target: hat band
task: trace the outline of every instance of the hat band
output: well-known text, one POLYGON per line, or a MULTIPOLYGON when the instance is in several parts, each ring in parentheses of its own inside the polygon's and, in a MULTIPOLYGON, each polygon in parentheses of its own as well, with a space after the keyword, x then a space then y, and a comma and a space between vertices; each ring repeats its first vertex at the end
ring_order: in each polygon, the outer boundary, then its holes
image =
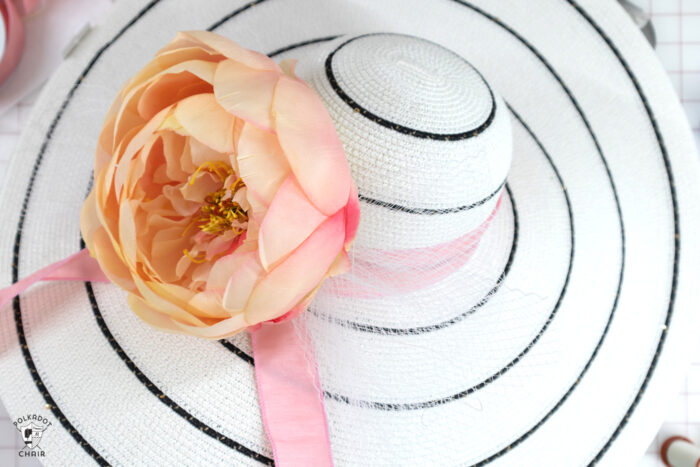
POLYGON ((96 260, 91 257, 87 249, 83 249, 78 252, 48 266, 15 283, 8 287, 0 290, 0 310, 4 308, 9 302, 12 299, 34 284, 41 281, 55 281, 59 280, 74 281, 109 282, 108 278, 104 274, 100 268, 96 260))
POLYGON ((327 419, 316 362, 305 329, 296 328, 293 320, 287 320, 275 324, 263 323, 258 329, 250 331, 255 364, 255 376, 263 424, 269 440, 277 465, 329 466, 333 465, 327 419))
POLYGON ((351 273, 329 279, 337 295, 345 297, 366 298, 379 298, 394 294, 406 293, 428 287, 444 279, 464 266, 471 258, 479 245, 484 234, 501 206, 502 198, 501 193, 493 210, 486 220, 476 228, 453 240, 429 247, 408 249, 384 250, 369 248, 357 248, 353 254, 353 269, 351 273))

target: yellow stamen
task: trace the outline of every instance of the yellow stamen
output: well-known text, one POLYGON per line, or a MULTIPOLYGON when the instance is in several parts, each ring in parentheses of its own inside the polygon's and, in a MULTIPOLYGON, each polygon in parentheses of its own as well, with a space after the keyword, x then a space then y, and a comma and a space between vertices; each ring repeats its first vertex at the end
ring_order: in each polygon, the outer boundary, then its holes
POLYGON ((206 262, 206 253, 201 252, 203 256, 192 257, 189 252, 188 249, 183 249, 183 254, 194 263, 199 264, 206 262))
POLYGON ((214 161, 212 162, 205 162, 200 165, 195 171, 192 175, 189 182, 190 186, 191 186, 195 183, 197 175, 203 170, 216 174, 222 182, 225 181, 226 177, 234 173, 233 169, 225 163, 221 161, 214 161))
MULTIPOLYGON (((211 235, 219 235, 233 230, 235 236, 242 234, 245 230, 244 224, 248 222, 248 214, 239 203, 233 200, 235 193, 246 185, 239 176, 229 187, 224 187, 206 196, 198 214, 193 216, 181 235, 184 238, 195 224, 202 231, 211 235)), ((216 175, 224 183, 229 176, 235 174, 234 170, 222 161, 214 161, 201 164, 192 175, 189 181, 190 186, 194 184, 199 173, 204 170, 216 175)), ((202 253, 193 258, 188 249, 184 249, 182 253, 193 262, 199 264, 216 259, 225 253, 217 254, 210 260, 206 260, 206 254, 202 253)))
POLYGON ((184 231, 182 232, 181 237, 184 237, 194 224, 196 224, 200 219, 201 218, 193 217, 192 219, 186 227, 184 231))
POLYGON ((246 185, 242 182, 242 178, 240 177, 238 177, 229 188, 233 195, 234 194, 241 188, 246 185), (239 188, 238 184, 240 181, 241 185, 239 188))
MULTIPOLYGON (((232 223, 237 222, 241 224, 245 223, 248 219, 247 212, 242 208, 240 204, 234 201, 230 198, 224 198, 228 190, 224 188, 212 193, 205 198, 205 203, 200 210, 200 215, 199 219, 204 223, 198 227, 203 231, 212 234, 219 234, 234 228, 232 223)), ((238 188, 229 189, 234 193, 238 188)))

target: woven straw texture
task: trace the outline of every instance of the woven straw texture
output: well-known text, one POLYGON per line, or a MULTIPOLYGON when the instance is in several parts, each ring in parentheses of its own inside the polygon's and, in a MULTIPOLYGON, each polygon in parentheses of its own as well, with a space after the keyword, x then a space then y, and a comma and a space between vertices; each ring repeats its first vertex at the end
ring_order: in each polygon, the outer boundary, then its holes
MULTIPOLYGON (((2 197, 5 218, 0 230, 1 286, 79 249, 79 208, 90 184, 93 152, 103 116, 119 86, 180 30, 208 28, 276 58, 299 58, 298 71, 317 89, 334 117, 362 197, 362 228, 353 254, 357 264, 345 283, 329 280, 304 318, 319 365, 335 462, 339 465, 576 465, 597 461, 616 466, 644 451, 664 413, 660 405, 686 356, 697 307, 700 171, 689 128, 666 75, 641 37, 614 2, 547 0, 542 3, 434 0, 316 0, 208 1, 194 7, 186 0, 121 1, 115 14, 84 41, 44 90, 14 158, 2 197), (477 247, 458 251, 468 261, 448 275, 429 276, 435 262, 419 262, 423 284, 413 288, 398 280, 385 281, 382 295, 367 292, 369 273, 381 266, 400 272, 403 255, 381 259, 380 251, 435 247, 480 227, 498 205, 477 247)), ((13 417, 36 412, 54 422, 42 441, 48 465, 203 465, 259 465, 273 462, 260 418, 249 337, 244 334, 220 343, 155 332, 130 313, 123 292, 107 284, 55 283, 36 286, 0 314, 0 396, 13 417)))

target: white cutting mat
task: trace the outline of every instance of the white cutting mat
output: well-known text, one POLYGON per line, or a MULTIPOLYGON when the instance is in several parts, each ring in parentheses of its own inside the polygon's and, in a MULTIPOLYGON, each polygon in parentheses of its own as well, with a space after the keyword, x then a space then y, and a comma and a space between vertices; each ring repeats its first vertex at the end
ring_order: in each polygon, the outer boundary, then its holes
MULTIPOLYGON (((632 0, 651 14, 657 35, 657 53, 672 80, 692 125, 698 147, 700 147, 700 0, 632 0)), ((694 362, 678 395, 672 402, 666 421, 644 457, 639 463, 639 467, 662 467, 658 453, 661 444, 669 435, 684 435, 700 445, 700 346, 694 354, 694 362)), ((0 186, 4 181, 9 161, 23 125, 36 98, 36 92, 23 99, 0 118, 0 186)), ((0 466, 20 466, 39 465, 35 460, 20 458, 17 454, 23 443, 0 402, 0 466)))

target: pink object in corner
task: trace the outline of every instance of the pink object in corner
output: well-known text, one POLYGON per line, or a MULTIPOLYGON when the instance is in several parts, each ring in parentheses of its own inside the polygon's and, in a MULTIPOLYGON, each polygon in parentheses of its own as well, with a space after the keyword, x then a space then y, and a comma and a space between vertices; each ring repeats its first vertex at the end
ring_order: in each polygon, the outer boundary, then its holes
POLYGON ((25 39, 24 26, 22 18, 32 12, 38 4, 40 0, 0 0, 0 13, 5 26, 5 49, 0 60, 0 85, 5 82, 15 69, 21 58, 25 39))

